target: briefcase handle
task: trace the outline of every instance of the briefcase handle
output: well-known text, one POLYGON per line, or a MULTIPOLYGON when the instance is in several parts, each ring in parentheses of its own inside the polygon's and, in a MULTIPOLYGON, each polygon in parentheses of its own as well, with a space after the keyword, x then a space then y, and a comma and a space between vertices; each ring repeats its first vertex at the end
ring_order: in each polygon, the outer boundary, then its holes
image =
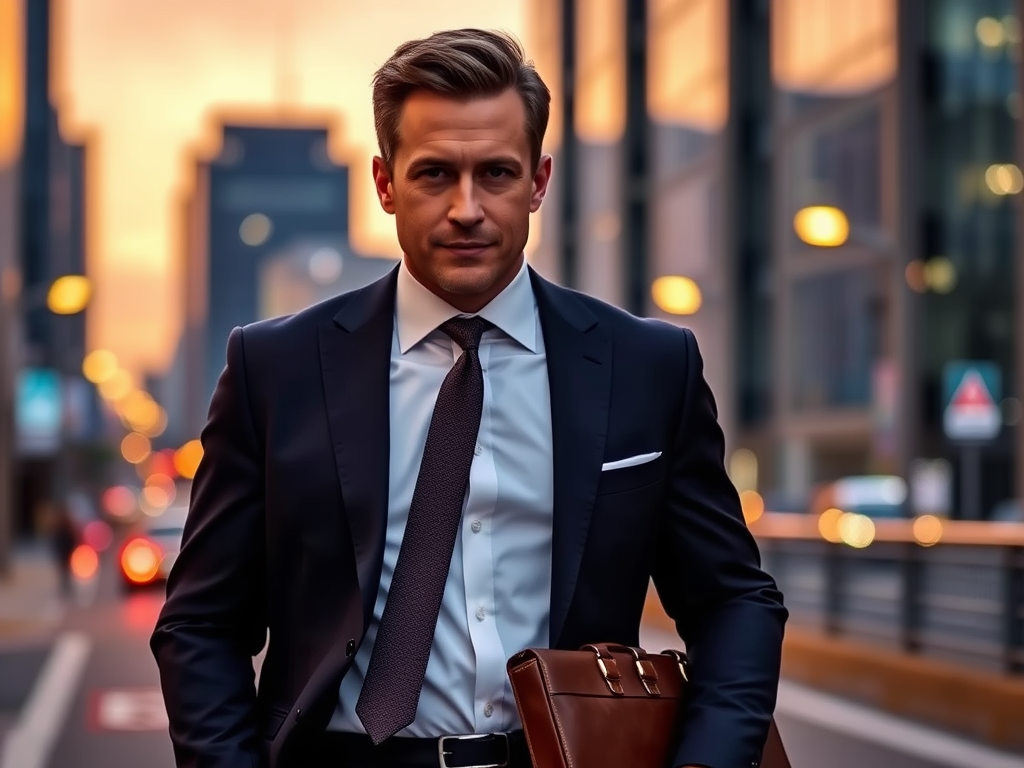
MULTIPOLYGON (((613 652, 625 653, 632 656, 636 670, 647 693, 652 696, 661 696, 658 684, 658 674, 646 651, 642 648, 610 643, 586 644, 580 649, 593 652, 599 669, 606 684, 613 695, 620 696, 626 694, 622 685, 622 677, 613 652)), ((676 650, 666 650, 661 654, 673 658, 677 663, 684 681, 688 681, 686 653, 676 650)))

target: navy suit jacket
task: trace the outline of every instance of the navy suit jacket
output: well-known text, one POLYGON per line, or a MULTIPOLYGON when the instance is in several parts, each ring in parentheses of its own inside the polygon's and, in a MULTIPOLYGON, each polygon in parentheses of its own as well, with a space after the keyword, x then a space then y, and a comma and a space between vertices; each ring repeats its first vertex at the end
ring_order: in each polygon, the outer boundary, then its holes
MULTIPOLYGON (((379 586, 388 505, 389 377, 397 270, 377 282, 294 315, 234 329, 227 344, 227 363, 215 390, 202 440, 206 453, 195 478, 181 552, 168 579, 167 597, 150 643, 158 664, 178 767, 187 768, 286 768, 290 749, 326 725, 336 703, 338 686, 364 636, 379 586), (251 657, 268 646, 257 691, 251 657)), ((570 650, 595 641, 636 645, 650 579, 691 654, 693 695, 675 763, 725 768, 757 766, 775 705, 786 611, 774 582, 761 568, 759 554, 723 465, 724 441, 693 333, 661 321, 643 319, 544 280, 531 270, 547 353, 552 418, 554 487, 550 646, 570 650), (654 462, 603 473, 602 463, 659 450, 654 462)))

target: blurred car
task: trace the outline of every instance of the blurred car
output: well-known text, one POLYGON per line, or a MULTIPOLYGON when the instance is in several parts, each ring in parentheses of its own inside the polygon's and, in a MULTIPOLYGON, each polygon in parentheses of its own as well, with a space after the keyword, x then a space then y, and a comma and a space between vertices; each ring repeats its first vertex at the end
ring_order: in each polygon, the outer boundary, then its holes
POLYGON ((807 494, 794 494, 779 490, 764 491, 763 497, 765 510, 772 513, 795 514, 807 514, 811 504, 807 494))
POLYGON ((123 583, 128 588, 142 587, 165 581, 179 553, 188 510, 188 506, 171 506, 158 516, 145 518, 138 529, 126 538, 120 550, 119 563, 123 583))
POLYGON ((825 485, 816 495, 812 512, 819 514, 830 508, 874 518, 909 518, 907 484, 902 477, 890 475, 864 475, 862 476, 847 476, 825 485))

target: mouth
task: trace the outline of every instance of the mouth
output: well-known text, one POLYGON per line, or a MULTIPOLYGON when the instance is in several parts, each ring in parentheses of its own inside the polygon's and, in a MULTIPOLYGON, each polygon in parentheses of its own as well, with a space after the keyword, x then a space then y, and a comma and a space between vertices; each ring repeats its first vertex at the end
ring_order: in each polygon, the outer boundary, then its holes
POLYGON ((470 256, 482 253, 492 245, 490 243, 470 241, 456 241, 458 242, 445 243, 442 247, 451 252, 456 254, 470 256))

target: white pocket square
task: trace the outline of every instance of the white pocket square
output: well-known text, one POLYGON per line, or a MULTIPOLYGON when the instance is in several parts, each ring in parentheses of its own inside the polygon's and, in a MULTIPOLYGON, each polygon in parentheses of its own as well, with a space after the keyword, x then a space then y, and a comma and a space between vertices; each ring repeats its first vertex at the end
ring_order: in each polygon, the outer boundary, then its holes
POLYGON ((635 466, 647 463, 653 461, 661 456, 661 451, 656 452, 641 454, 611 462, 607 462, 602 465, 602 472, 635 466))

